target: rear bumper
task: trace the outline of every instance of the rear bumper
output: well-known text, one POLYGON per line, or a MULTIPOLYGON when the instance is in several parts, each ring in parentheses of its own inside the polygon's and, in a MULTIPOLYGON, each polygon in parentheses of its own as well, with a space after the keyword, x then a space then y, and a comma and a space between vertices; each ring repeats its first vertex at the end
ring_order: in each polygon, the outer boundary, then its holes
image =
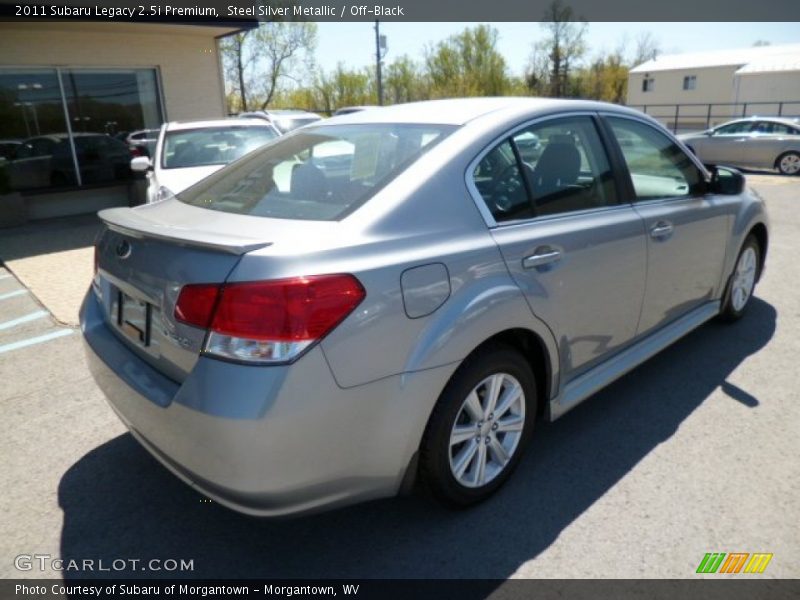
POLYGON ((81 310, 81 324, 90 370, 109 403, 140 443, 176 475, 212 499, 239 512, 261 516, 277 516, 302 513, 396 494, 418 445, 433 404, 457 365, 400 375, 348 389, 337 387, 319 345, 291 366, 244 366, 202 357, 181 385, 161 375, 127 348, 105 324, 99 303, 90 289, 81 310))

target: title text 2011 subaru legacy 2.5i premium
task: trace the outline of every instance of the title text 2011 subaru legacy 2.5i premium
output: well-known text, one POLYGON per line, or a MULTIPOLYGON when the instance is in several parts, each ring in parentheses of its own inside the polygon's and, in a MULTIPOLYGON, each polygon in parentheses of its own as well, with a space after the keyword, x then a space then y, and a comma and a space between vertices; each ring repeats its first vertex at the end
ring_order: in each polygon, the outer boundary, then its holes
POLYGON ((508 479, 538 418, 553 419, 713 316, 734 320, 744 313, 764 264, 768 233, 764 206, 736 171, 719 168, 710 173, 656 122, 638 112, 606 104, 577 101, 496 98, 426 102, 352 114, 303 128, 235 162, 175 197, 152 205, 103 211, 95 278, 80 317, 93 372, 110 403, 136 438, 170 470, 221 504, 255 515, 284 515, 395 494, 419 479, 448 504, 466 505, 487 497, 508 479))

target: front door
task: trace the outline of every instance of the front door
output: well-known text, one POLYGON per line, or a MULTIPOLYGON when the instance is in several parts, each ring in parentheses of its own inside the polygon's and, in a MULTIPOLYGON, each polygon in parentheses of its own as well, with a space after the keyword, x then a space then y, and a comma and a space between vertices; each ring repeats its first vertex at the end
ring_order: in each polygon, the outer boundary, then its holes
POLYGON ((728 236, 728 226, 733 198, 705 194, 704 175, 688 156, 666 135, 649 124, 632 118, 607 117, 615 137, 627 140, 620 148, 630 171, 635 200, 634 207, 643 219, 647 233, 648 268, 645 296, 637 334, 642 335, 668 323, 718 296, 728 236))

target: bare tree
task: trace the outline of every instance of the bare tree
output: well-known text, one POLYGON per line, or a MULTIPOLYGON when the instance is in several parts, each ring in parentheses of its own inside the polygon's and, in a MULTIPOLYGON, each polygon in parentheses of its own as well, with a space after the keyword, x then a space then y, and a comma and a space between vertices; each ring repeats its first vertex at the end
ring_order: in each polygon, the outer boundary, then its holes
POLYGON ((649 32, 643 32, 636 38, 635 43, 634 54, 630 65, 634 67, 647 61, 656 59, 661 52, 660 42, 649 32))
POLYGON ((554 97, 569 95, 569 74, 587 51, 584 39, 588 24, 574 14, 573 10, 561 0, 554 0, 548 7, 543 16, 542 26, 548 34, 547 38, 535 45, 531 63, 526 72, 526 79, 535 88, 541 86, 544 61, 546 61, 547 92, 554 97))
POLYGON ((272 100, 282 79, 289 79, 297 82, 302 74, 307 73, 313 64, 313 53, 316 47, 317 28, 315 23, 296 23, 270 22, 261 24, 253 36, 254 51, 259 65, 259 71, 266 72, 266 77, 259 78, 260 85, 256 88, 261 98, 261 110, 267 109, 272 100))
MULTIPOLYGON (((246 39, 251 30, 247 30, 224 38, 220 45, 224 75, 232 89, 233 96, 238 96, 238 107, 243 111, 248 111, 246 76, 253 59, 252 53, 246 53, 246 39)), ((235 107, 229 98, 229 112, 233 112, 235 107)))
POLYGON ((312 70, 317 31, 314 23, 269 22, 260 24, 259 28, 235 34, 224 39, 220 46, 225 76, 230 90, 229 107, 230 112, 251 110, 256 107, 264 110, 270 105, 284 80, 298 81, 312 70))

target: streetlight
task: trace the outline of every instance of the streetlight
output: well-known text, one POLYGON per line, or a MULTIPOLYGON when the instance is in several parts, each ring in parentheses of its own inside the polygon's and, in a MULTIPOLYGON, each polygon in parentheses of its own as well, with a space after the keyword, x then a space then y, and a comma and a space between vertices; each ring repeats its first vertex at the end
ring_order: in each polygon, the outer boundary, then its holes
POLYGON ((383 105, 382 67, 382 60, 386 55, 388 51, 387 44, 387 40, 386 36, 380 34, 379 21, 376 19, 375 24, 376 60, 376 74, 377 84, 378 104, 383 105))

